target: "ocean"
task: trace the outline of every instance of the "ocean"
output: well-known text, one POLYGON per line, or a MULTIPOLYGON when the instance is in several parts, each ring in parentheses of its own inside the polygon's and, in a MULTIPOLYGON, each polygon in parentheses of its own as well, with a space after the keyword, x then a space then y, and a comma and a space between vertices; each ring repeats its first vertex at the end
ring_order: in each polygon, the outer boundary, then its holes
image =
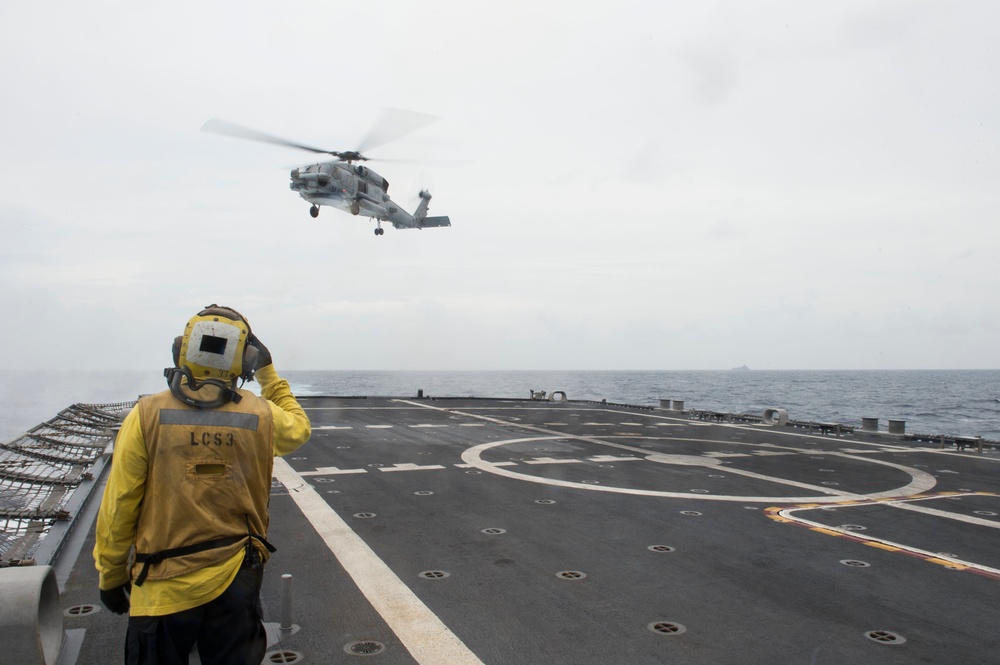
MULTIPOLYGON (((792 419, 825 421, 860 426, 862 418, 877 417, 884 431, 890 418, 906 420, 906 432, 974 436, 1000 441, 1000 370, 805 371, 755 370, 717 371, 282 371, 298 395, 385 396, 415 397, 420 390, 427 397, 530 397, 530 391, 564 391, 570 400, 605 400, 616 403, 657 406, 660 399, 683 400, 686 408, 762 414, 766 408, 784 408, 792 419)), ((160 371, 40 373, 8 372, 0 388, 0 441, 9 441, 72 404, 122 402, 167 387, 160 371)))

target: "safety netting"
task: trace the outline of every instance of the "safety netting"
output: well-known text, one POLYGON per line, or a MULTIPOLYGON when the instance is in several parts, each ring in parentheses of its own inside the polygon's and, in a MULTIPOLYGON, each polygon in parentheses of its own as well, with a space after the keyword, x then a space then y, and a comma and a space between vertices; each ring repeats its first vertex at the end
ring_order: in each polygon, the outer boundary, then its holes
POLYGON ((92 469, 112 440, 115 432, 125 414, 134 406, 135 401, 107 404, 75 404, 66 408, 53 418, 35 427, 8 443, 0 443, 0 566, 31 558, 31 554, 55 522, 74 518, 66 508, 81 482, 93 479, 92 469))

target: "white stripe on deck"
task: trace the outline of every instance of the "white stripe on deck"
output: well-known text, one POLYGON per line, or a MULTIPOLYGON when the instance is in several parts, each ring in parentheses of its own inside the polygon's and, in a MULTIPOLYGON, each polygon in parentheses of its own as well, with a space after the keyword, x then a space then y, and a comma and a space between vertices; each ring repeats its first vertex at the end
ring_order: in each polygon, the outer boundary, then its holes
POLYGON ((299 508, 364 595, 420 665, 483 665, 482 661, 423 603, 325 501, 316 491, 305 483, 299 474, 280 458, 274 458, 274 475, 287 489, 299 508))
POLYGON ((337 467, 319 467, 312 471, 301 472, 301 476, 339 475, 348 474, 362 474, 367 473, 367 469, 340 469, 337 467))
POLYGON ((446 467, 439 465, 419 465, 411 463, 402 463, 400 464, 395 464, 391 467, 380 468, 379 470, 383 472, 405 471, 422 470, 440 470, 446 467))
POLYGON ((893 507, 963 522, 996 529, 1000 529, 1000 522, 967 515, 930 508, 900 501, 885 502, 893 507))

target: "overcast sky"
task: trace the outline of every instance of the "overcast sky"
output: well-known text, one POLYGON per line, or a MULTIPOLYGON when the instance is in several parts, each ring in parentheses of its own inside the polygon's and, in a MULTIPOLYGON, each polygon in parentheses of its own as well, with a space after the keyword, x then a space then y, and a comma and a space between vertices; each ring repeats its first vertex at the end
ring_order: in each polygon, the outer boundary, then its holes
POLYGON ((1000 219, 1000 2, 983 1, 707 2, 337 2, 56 2, 0 5, 0 294, 2 363, 6 368, 159 369, 170 363, 170 341, 202 306, 217 302, 243 311, 282 369, 724 369, 743 364, 760 369, 1000 368, 1000 219), (289 185, 288 169, 314 160, 310 153, 200 132, 215 117, 335 151, 356 148, 385 107, 432 113, 439 121, 370 155, 427 161, 421 166, 369 163, 391 182, 390 195, 410 210, 422 185, 432 190, 431 215, 450 215, 453 228, 397 231, 376 238, 372 221, 325 207, 317 220, 289 185))

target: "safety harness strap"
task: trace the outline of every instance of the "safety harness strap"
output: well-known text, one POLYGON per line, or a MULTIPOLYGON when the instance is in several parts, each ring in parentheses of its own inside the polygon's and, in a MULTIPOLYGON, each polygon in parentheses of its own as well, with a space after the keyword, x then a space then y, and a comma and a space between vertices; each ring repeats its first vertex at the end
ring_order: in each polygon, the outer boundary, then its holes
MULTIPOLYGON (((194 544, 147 554, 136 553, 135 562, 144 564, 135 582, 135 586, 142 586, 147 576, 150 566, 157 564, 166 559, 193 554, 212 549, 224 547, 234 544, 248 537, 248 535, 239 535, 200 542, 194 544)), ((271 552, 275 552, 276 548, 264 538, 255 534, 249 534, 250 538, 258 540, 271 552)))

